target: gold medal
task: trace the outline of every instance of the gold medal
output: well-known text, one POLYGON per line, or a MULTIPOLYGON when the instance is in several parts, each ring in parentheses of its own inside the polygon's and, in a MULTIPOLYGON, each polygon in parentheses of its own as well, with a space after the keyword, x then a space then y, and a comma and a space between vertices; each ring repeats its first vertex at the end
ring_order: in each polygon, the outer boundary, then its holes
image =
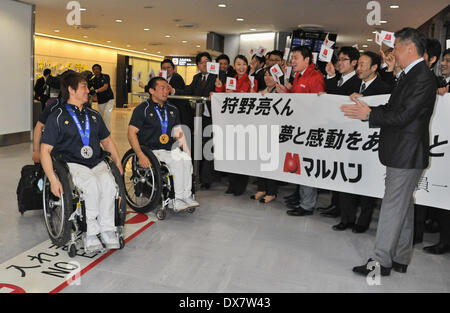
POLYGON ((169 141, 169 136, 166 134, 162 134, 159 139, 161 140, 159 141, 163 144, 167 144, 169 141))

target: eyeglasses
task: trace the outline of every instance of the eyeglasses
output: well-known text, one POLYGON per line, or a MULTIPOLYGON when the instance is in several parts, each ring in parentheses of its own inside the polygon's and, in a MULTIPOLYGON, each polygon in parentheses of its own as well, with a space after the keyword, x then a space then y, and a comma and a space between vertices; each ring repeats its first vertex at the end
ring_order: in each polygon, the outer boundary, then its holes
POLYGON ((348 61, 351 59, 347 58, 340 58, 339 57, 338 62, 344 62, 348 60, 348 61))

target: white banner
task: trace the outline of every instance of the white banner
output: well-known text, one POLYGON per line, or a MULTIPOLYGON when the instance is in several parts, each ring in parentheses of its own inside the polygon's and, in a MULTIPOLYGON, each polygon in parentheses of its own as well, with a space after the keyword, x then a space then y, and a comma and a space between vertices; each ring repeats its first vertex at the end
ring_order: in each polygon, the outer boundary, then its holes
MULTIPOLYGON (((212 113, 213 121, 215 170, 243 174, 316 187, 382 198, 384 193, 385 167, 379 162, 378 151, 379 128, 369 128, 368 123, 346 118, 340 110, 340 105, 353 103, 347 96, 304 94, 270 94, 214 93, 212 97, 212 113)), ((424 173, 418 185, 415 195, 416 203, 442 208, 450 209, 450 193, 448 189, 450 181, 450 147, 449 143, 450 131, 447 120, 450 115, 450 95, 438 96, 431 124, 430 146, 431 150, 430 166, 424 173)), ((389 95, 362 98, 370 105, 375 106, 387 103, 389 95)), ((207 144, 205 150, 212 146, 207 144)))

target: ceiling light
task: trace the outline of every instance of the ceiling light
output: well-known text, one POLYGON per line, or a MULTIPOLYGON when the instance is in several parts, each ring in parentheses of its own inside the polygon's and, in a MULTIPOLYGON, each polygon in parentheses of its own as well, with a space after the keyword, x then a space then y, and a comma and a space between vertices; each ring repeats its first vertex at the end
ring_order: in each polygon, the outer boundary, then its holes
POLYGON ((360 53, 364 53, 366 51, 362 50, 359 50, 360 53))
POLYGON ((391 5, 390 8, 394 9, 398 9, 399 7, 399 5, 391 5))
POLYGON ((364 48, 367 48, 369 46, 365 44, 361 46, 364 48))
POLYGON ((144 28, 144 31, 149 31, 151 29, 147 28, 144 28))
POLYGON ((80 11, 86 11, 86 8, 80 8, 80 11))
POLYGON ((196 45, 197 49, 198 48, 202 47, 200 45, 196 45))
POLYGON ((375 34, 378 32, 376 31, 371 32, 374 34, 375 34))
POLYGON ((57 33, 61 31, 59 29, 55 29, 54 32, 58 32, 57 33))
POLYGON ((171 38, 171 36, 169 35, 165 35, 166 38, 171 38))
POLYGON ((255 28, 251 28, 250 31, 256 31, 256 29, 255 28))
POLYGON ((367 39, 368 42, 372 42, 374 40, 372 39, 367 39))
POLYGON ((384 24, 388 22, 384 20, 382 20, 381 19, 380 24, 384 24))
POLYGON ((222 3, 217 5, 219 6, 218 7, 222 8, 226 8, 228 6, 226 4, 222 3))
POLYGON ((182 43, 187 43, 187 41, 185 40, 183 40, 182 43))
POLYGON ((236 21, 240 21, 240 22, 245 20, 242 18, 236 18, 236 21))
POLYGON ((159 51, 156 53, 160 54, 162 52, 159 51))
POLYGON ((105 41, 108 43, 111 43, 111 41, 109 40, 105 41))
POLYGON ((128 44, 125 46, 130 47, 132 46, 128 44))
POLYGON ((88 38, 88 36, 86 35, 84 35, 83 38, 88 38))
POLYGON ((120 19, 116 19, 115 22, 120 23, 123 21, 120 19))
POLYGON ((147 48, 142 49, 145 51, 147 51, 147 48))

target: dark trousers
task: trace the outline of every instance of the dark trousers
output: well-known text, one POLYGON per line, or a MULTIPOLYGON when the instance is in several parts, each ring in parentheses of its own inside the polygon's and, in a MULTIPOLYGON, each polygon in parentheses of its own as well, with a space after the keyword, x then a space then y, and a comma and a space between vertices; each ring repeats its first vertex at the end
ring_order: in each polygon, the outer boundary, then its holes
POLYGON ((355 223, 366 228, 368 228, 370 224, 375 204, 375 198, 346 193, 341 192, 339 195, 339 200, 341 215, 341 222, 347 224, 353 224, 355 223), (359 202, 361 205, 361 213, 359 217, 356 221, 357 210, 359 202))
POLYGON ((266 192, 266 195, 272 196, 277 195, 278 187, 278 182, 274 180, 258 177, 257 180, 257 191, 260 192, 266 192))
MULTIPOLYGON (((214 166, 214 161, 212 160, 206 160, 203 155, 203 158, 200 163, 200 180, 202 184, 212 184, 215 175, 214 166)), ((203 116, 202 119, 202 130, 203 130, 210 125, 211 125, 212 121, 210 117, 207 117, 203 116)), ((204 137, 206 136, 202 137, 202 150, 207 142, 213 139, 211 138, 213 137, 204 137)))
POLYGON ((450 211, 448 210, 443 209, 439 209, 437 213, 436 212, 437 218, 437 220, 439 224, 440 232, 440 243, 450 245, 450 211))
POLYGON ((233 192, 235 194, 239 195, 245 192, 248 183, 249 177, 248 175, 243 175, 239 174, 229 173, 229 181, 228 190, 233 192))

